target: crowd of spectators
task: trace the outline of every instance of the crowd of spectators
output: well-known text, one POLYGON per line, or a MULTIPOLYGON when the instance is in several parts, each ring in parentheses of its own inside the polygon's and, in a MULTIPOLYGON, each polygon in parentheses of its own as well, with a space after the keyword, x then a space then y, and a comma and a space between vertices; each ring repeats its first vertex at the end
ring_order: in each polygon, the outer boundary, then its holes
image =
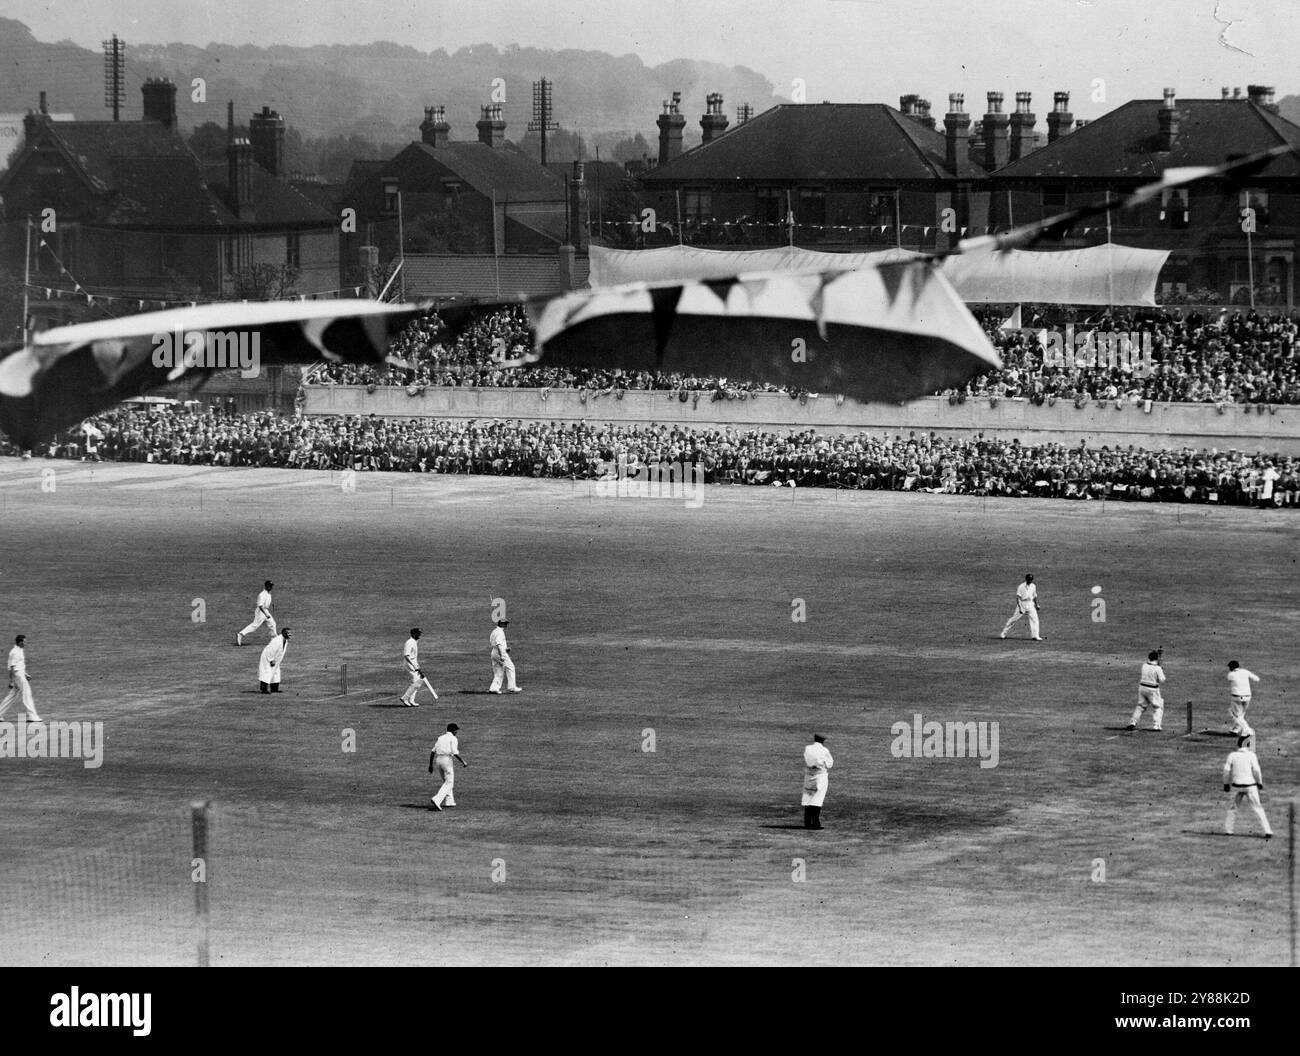
POLYGON ((957 494, 1220 503, 1234 505, 1300 506, 1300 459, 1218 450, 1153 451, 1127 447, 1036 445, 985 436, 947 437, 916 431, 906 436, 866 433, 821 434, 812 430, 776 432, 737 428, 549 422, 282 416, 271 412, 237 415, 175 407, 139 409, 120 407, 91 419, 36 453, 45 457, 224 466, 260 466, 590 479, 637 473, 642 467, 670 465, 704 483, 893 490, 957 494))
MULTIPOLYGON (((1066 399, 1081 407, 1089 402, 1254 404, 1262 412, 1269 406, 1300 403, 1300 363, 1297 359, 1297 316, 1240 312, 1209 315, 1152 311, 1104 313, 1070 324, 1027 312, 1023 328, 1007 329, 1005 314, 981 310, 976 314, 1005 364, 946 394, 953 403, 972 398, 1025 398, 1041 404, 1066 399), (1091 349, 1064 348, 1065 338, 1087 333, 1133 335, 1133 355, 1110 364, 1104 350, 1093 363, 1091 349), (1060 342, 1054 347, 1043 336, 1053 333, 1060 342), (1080 354, 1088 365, 1078 366, 1080 354)), ((452 338, 433 315, 413 324, 395 342, 392 352, 412 364, 411 369, 329 365, 312 376, 313 384, 401 385, 414 394, 429 386, 513 387, 618 392, 649 389, 709 394, 711 399, 742 398, 753 392, 785 392, 796 398, 805 394, 776 386, 659 372, 579 371, 537 365, 505 369, 498 364, 531 348, 532 340, 525 311, 511 307, 483 317, 452 338)))

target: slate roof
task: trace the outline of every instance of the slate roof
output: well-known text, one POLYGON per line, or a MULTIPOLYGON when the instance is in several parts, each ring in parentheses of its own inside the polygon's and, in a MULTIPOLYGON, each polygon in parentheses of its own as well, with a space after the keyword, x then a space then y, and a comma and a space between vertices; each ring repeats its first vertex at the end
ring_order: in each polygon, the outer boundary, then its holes
MULTIPOLYGON (((1170 152, 1157 151, 1158 113, 1163 106, 1163 99, 1133 100, 992 174, 993 180, 1094 179, 1153 179, 1168 167, 1223 164, 1231 154, 1248 155, 1285 143, 1300 149, 1300 127, 1252 102, 1242 99, 1177 99, 1175 108, 1179 114, 1179 129, 1170 152)), ((1300 156, 1294 154, 1273 159, 1258 176, 1271 179, 1300 177, 1300 156)))
POLYGON ((885 103, 850 104, 781 104, 647 172, 643 178, 646 185, 686 182, 757 181, 866 181, 901 182, 974 177, 984 173, 969 162, 964 143, 958 173, 946 168, 945 134, 940 129, 930 129, 885 103))

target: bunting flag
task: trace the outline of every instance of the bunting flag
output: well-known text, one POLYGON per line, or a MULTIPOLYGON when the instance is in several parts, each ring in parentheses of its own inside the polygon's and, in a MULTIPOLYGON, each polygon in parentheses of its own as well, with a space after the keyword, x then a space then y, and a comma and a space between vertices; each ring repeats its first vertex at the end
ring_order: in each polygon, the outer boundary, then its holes
POLYGON ((217 304, 140 314, 57 328, 38 334, 28 346, 0 352, 0 430, 26 449, 102 409, 187 375, 207 378, 217 369, 317 362, 322 358, 336 362, 406 364, 385 354, 389 340, 428 308, 420 305, 388 305, 370 301, 336 300, 306 304, 291 302, 257 302, 249 304, 217 304))
POLYGON ((1017 303, 1012 313, 999 327, 999 331, 1012 331, 1022 329, 1022 309, 1021 305, 1017 303))
POLYGON ((721 299, 705 281, 617 285, 569 294, 531 305, 539 349, 523 361, 573 369, 663 370, 838 393, 860 400, 901 401, 961 383, 1000 364, 996 351, 942 274, 926 261, 918 261, 856 271, 743 275, 738 278, 750 297, 721 299), (671 327, 664 320, 671 304, 671 327))

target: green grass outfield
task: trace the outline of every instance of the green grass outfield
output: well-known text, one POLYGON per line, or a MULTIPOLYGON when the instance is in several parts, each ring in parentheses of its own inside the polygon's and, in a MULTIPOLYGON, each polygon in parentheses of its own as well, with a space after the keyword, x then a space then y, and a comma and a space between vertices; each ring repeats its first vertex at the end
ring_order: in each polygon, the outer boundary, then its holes
POLYGON ((712 486, 696 510, 680 499, 596 498, 591 483, 359 473, 350 492, 337 473, 0 460, 0 636, 25 632, 36 700, 44 718, 103 721, 106 753, 98 770, 69 759, 0 759, 0 963, 195 963, 190 801, 213 802, 208 871, 212 963, 1283 964, 1288 960, 1286 801, 1299 795, 1300 519, 1290 512, 712 486), (1243 811, 1235 839, 1222 836, 1224 735, 1185 736, 1185 701, 1196 701, 1196 729, 1225 730, 1228 658, 1261 674, 1252 710, 1276 840, 1266 844, 1243 811), (1000 760, 894 758, 890 726, 923 718, 998 722, 1000 760), (242 650, 232 644, 265 577, 275 580, 275 614, 295 630, 278 699, 255 692, 262 629, 242 650), (1123 733, 1144 653, 1165 646, 1166 732, 1123 733), (820 833, 800 829, 801 747, 820 731, 836 759, 820 833), (457 771, 457 811, 429 811, 428 748, 452 719, 471 768, 457 771), (505 598, 522 695, 487 696, 492 598, 505 598), (1038 576, 1046 642, 996 639, 1024 572, 1038 576), (418 623, 423 664, 442 700, 401 709, 400 647, 418 623), (1091 620, 1094 585, 1108 605, 1104 624, 1091 620), (339 694, 339 664, 349 664, 349 694, 339 694), (804 599, 806 622, 791 621, 793 599, 804 599))

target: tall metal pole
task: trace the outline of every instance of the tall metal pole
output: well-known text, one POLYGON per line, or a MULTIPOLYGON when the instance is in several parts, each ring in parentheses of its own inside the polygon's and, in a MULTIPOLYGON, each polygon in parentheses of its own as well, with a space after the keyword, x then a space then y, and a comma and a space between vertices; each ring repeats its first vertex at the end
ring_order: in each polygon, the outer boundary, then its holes
POLYGON ((24 347, 27 347, 29 332, 28 324, 29 312, 29 291, 31 247, 32 220, 30 214, 26 219, 26 236, 24 270, 23 304, 22 311, 22 338, 24 347))
POLYGON ((397 195, 399 230, 399 267, 400 271, 399 294, 402 301, 406 301, 405 288, 404 255, 404 227, 402 197, 400 186, 397 195))
POLYGON ((679 246, 684 245, 684 234, 682 226, 682 217, 681 194, 680 188, 675 190, 677 222, 679 242, 679 246))
POLYGON ((901 236, 902 232, 901 217, 901 188, 896 188, 895 197, 896 243, 896 247, 901 249, 901 236))
POLYGON ((1252 235, 1250 226, 1247 226, 1246 231, 1248 266, 1249 295, 1250 299, 1249 303, 1252 310, 1255 308, 1255 288, 1253 262, 1253 246, 1252 235))

